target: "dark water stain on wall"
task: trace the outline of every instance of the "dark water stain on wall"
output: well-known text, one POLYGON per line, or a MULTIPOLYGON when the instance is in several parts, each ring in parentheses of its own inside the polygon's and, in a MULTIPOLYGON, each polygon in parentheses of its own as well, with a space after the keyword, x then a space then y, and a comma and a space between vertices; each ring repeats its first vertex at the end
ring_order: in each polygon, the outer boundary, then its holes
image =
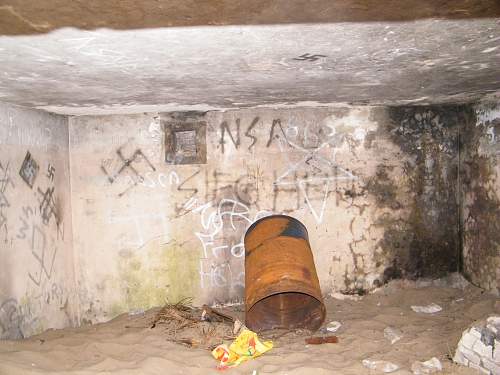
POLYGON ((467 278, 474 284, 500 294, 500 276, 499 272, 500 260, 500 198, 499 177, 496 172, 497 162, 496 139, 492 139, 490 133, 497 134, 495 129, 500 128, 500 122, 498 118, 493 124, 489 122, 477 124, 473 123, 463 129, 464 148, 463 146, 461 175, 464 199, 463 206, 463 243, 464 247, 463 270, 467 278))
POLYGON ((378 207, 387 207, 396 210, 402 207, 397 198, 397 185, 392 180, 389 173, 395 168, 391 166, 379 165, 378 164, 375 176, 371 177, 366 184, 366 188, 375 198, 378 207))
POLYGON ((384 228, 385 234, 379 245, 382 251, 376 261, 380 264, 390 262, 384 273, 382 283, 394 278, 438 277, 450 272, 457 271, 460 250, 459 231, 459 197, 458 178, 459 156, 459 129, 472 120, 472 110, 466 106, 445 105, 441 106, 423 106, 389 107, 383 119, 379 119, 381 126, 376 135, 388 138, 400 148, 404 156, 403 176, 391 176, 384 164, 379 166, 376 173, 365 185, 368 193, 374 196, 377 207, 395 210, 402 208, 406 214, 400 215, 385 212, 378 217, 375 224, 384 228), (407 189, 404 195, 410 199, 403 201, 397 199, 399 189, 407 189))

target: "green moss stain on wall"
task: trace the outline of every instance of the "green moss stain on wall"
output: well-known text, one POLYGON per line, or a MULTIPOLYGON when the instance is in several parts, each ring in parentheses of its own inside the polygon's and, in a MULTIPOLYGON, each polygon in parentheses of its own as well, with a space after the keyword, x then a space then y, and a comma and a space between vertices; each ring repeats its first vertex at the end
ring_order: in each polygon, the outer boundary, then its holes
POLYGON ((175 302, 185 298, 193 298, 198 292, 200 285, 199 260, 200 256, 199 249, 186 251, 183 247, 173 247, 166 253, 167 257, 168 271, 167 277, 168 285, 168 296, 169 301, 175 302))
POLYGON ((122 300, 116 302, 111 306, 109 311, 112 316, 134 309, 147 309, 157 306, 161 306, 168 302, 176 302, 185 298, 192 298, 196 296, 200 285, 199 265, 200 251, 194 247, 180 246, 173 241, 165 244, 155 239, 142 248, 127 256, 121 258, 118 265, 119 269, 119 278, 118 282, 121 292, 122 300))

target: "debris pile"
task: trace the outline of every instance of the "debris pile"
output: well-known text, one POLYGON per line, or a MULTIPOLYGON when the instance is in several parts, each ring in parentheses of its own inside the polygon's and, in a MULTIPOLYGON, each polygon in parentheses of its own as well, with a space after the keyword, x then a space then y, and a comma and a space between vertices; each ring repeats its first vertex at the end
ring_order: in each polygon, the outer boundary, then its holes
POLYGON ((456 363, 476 369, 488 374, 500 374, 500 316, 494 316, 489 318, 481 324, 475 324, 464 332, 460 341, 453 359, 456 363))
POLYGON ((159 310, 153 318, 150 327, 153 328, 162 326, 169 340, 178 343, 191 347, 203 348, 212 350, 224 340, 231 340, 235 338, 237 332, 233 332, 233 328, 237 319, 207 306, 199 307, 194 307, 189 304, 190 300, 183 300, 173 304, 168 303, 159 310))

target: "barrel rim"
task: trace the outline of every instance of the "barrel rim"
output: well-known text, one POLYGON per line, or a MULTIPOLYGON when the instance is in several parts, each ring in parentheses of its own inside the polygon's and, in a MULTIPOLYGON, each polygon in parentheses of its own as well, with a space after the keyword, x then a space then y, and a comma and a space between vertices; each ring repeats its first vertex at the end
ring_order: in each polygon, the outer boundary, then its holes
MULTIPOLYGON (((291 294, 301 294, 306 295, 317 300, 317 301, 324 306, 324 299, 322 294, 316 295, 312 291, 298 290, 295 288, 285 288, 282 290, 268 293, 264 293, 264 295, 260 298, 252 303, 248 309, 245 307, 245 313, 251 310, 256 304, 265 299, 276 295, 288 293, 291 294)), ((245 305, 247 302, 245 299, 245 305)))
POLYGON ((306 295, 310 297, 318 302, 318 310, 320 313, 320 319, 318 327, 312 329, 317 330, 324 322, 326 318, 326 308, 322 294, 318 296, 314 295, 314 294, 303 291, 291 290, 284 290, 286 291, 281 291, 268 294, 251 304, 250 308, 245 308, 245 323, 247 320, 247 318, 252 309, 259 303, 268 298, 281 294, 285 293, 296 294, 301 294, 306 295))
POLYGON ((294 217, 288 215, 280 214, 273 214, 261 218, 256 221, 250 225, 246 231, 244 236, 244 240, 245 240, 248 234, 259 224, 263 221, 267 219, 278 218, 286 218, 299 224, 303 227, 308 237, 308 235, 309 235, 306 227, 301 221, 294 217))

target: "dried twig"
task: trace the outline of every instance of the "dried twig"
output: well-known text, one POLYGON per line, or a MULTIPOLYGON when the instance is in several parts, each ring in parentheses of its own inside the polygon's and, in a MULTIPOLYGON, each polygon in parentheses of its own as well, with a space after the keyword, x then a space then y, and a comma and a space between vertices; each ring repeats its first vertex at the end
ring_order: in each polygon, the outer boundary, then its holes
POLYGON ((190 347, 200 347, 209 348, 225 339, 234 339, 234 336, 228 336, 232 331, 234 317, 209 307, 198 308, 190 306, 191 299, 185 299, 173 304, 168 303, 159 310, 152 319, 150 328, 154 328, 162 324, 166 332, 168 340, 190 347))
POLYGON ((206 305, 203 305, 203 309, 206 315, 208 321, 224 321, 224 320, 229 322, 233 324, 236 319, 236 318, 230 315, 210 307, 206 305))
POLYGON ((173 329, 175 330, 183 328, 192 325, 199 320, 199 310, 195 309, 186 303, 190 303, 191 299, 184 299, 174 304, 167 303, 156 315, 153 319, 151 326, 152 329, 158 324, 165 324, 174 325, 173 329))

